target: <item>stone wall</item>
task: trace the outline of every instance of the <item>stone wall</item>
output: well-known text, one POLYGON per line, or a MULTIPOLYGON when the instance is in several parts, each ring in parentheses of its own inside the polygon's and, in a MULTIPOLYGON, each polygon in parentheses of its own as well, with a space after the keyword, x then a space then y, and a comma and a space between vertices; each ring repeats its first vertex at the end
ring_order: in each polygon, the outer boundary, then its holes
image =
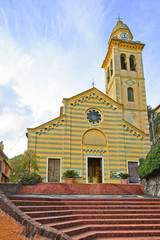
POLYGON ((0 183, 0 188, 4 194, 9 195, 13 195, 17 194, 20 189, 22 186, 22 182, 21 180, 17 183, 0 183))
POLYGON ((141 181, 144 191, 144 193, 148 195, 156 196, 160 196, 160 175, 155 175, 157 176, 153 176, 147 179, 143 179, 142 182, 141 181))
POLYGON ((70 237, 63 233, 62 232, 50 227, 45 226, 37 222, 30 217, 26 215, 6 197, 6 196, 0 189, 0 230, 1 228, 0 235, 0 239, 6 240, 10 240, 14 239, 19 240, 25 240, 29 239, 36 240, 44 240, 48 239, 53 240, 51 239, 58 240, 70 240, 70 237))

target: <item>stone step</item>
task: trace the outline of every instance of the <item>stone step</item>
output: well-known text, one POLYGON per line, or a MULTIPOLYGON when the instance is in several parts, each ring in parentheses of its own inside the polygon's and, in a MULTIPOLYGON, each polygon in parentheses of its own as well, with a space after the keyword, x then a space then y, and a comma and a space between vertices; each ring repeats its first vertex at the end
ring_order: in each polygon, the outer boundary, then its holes
POLYGON ((32 206, 18 206, 21 210, 26 211, 25 209, 36 210, 41 209, 41 211, 43 211, 42 209, 50 210, 54 211, 63 210, 83 210, 88 209, 88 211, 95 210, 121 210, 121 209, 125 211, 126 210, 130 209, 131 210, 147 210, 145 209, 152 210, 160 210, 160 204, 158 205, 138 205, 98 205, 100 206, 94 205, 69 205, 65 206, 59 205, 61 206, 48 205, 44 205, 38 206, 40 205, 32 206))
POLYGON ((85 219, 77 220, 73 219, 75 220, 59 222, 44 224, 47 226, 49 226, 61 230, 59 229, 63 229, 77 226, 84 225, 100 225, 98 224, 105 225, 115 225, 116 227, 123 224, 123 225, 134 224, 138 224, 136 225, 143 224, 152 224, 156 225, 156 224, 160 226, 160 219, 107 219, 109 220, 103 219, 89 219, 83 220, 85 219))
POLYGON ((147 237, 128 237, 124 238, 124 237, 111 238, 105 237, 107 238, 94 238, 94 240, 107 240, 105 239, 110 240, 125 240, 123 239, 130 240, 160 240, 160 237, 151 237, 145 236, 147 237))
MULTIPOLYGON (((150 230, 155 231, 155 230, 160 233, 160 226, 159 224, 153 225, 155 224, 142 224, 136 225, 138 224, 131 224, 133 225, 128 224, 106 225, 95 225, 85 224, 87 225, 78 226, 70 228, 67 228, 60 231, 62 231, 66 233, 67 235, 71 237, 72 236, 79 235, 79 234, 91 231, 106 231, 106 233, 112 231, 110 232, 115 231, 119 232, 123 231, 127 232, 140 231, 145 231, 146 229, 152 231, 150 230)), ((129 234, 128 236, 130 236, 129 234)), ((159 234, 158 236, 160 236, 159 234)))
POLYGON ((147 208, 138 208, 140 209, 132 208, 132 209, 130 208, 126 209, 128 208, 123 209, 125 208, 118 209, 120 208, 109 208, 109 207, 105 209, 103 207, 102 209, 96 208, 98 209, 92 208, 78 208, 80 209, 74 208, 76 209, 70 208, 64 208, 60 210, 52 206, 19 206, 19 210, 20 209, 25 212, 42 211, 54 211, 56 216, 58 212, 59 213, 64 213, 65 216, 67 212, 70 214, 95 214, 93 213, 102 214, 108 214, 110 213, 115 214, 122 213, 120 214, 130 213, 132 214, 137 213, 135 214, 142 213, 155 213, 160 214, 160 209, 156 209, 156 208, 151 209, 146 207, 147 208))
POLYGON ((55 211, 38 211, 36 212, 24 212, 28 215, 33 218, 38 219, 36 220, 41 219, 45 217, 52 217, 52 222, 56 222, 65 221, 76 219, 114 219, 143 219, 145 218, 150 219, 154 218, 156 219, 160 218, 160 214, 155 213, 155 212, 147 214, 145 213, 140 213, 136 214, 126 213, 122 215, 121 213, 119 214, 97 214, 99 213, 93 214, 88 214, 88 212, 84 214, 74 214, 67 212, 66 211, 64 216, 62 211, 59 215, 55 215, 55 211))
POLYGON ((22 197, 15 196, 10 198, 19 208, 35 220, 42 224, 64 232, 74 240, 87 239, 118 239, 125 239, 127 240, 131 238, 135 240, 137 238, 141 239, 143 238, 147 240, 152 239, 156 240, 160 239, 160 199, 154 198, 115 198, 87 198, 81 199, 77 198, 61 199, 56 198, 22 197))
POLYGON ((111 205, 113 206, 118 204, 118 206, 121 205, 127 205, 136 206, 136 205, 140 206, 147 205, 151 206, 152 205, 156 205, 160 203, 160 202, 154 201, 147 202, 143 201, 123 201, 116 202, 110 201, 106 201, 108 202, 101 200, 103 201, 82 201, 84 200, 74 201, 75 200, 71 201, 47 201, 31 200, 12 200, 13 203, 18 206, 34 206, 32 205, 41 206, 45 205, 62 206, 67 206, 72 205, 70 206, 77 205, 90 205, 90 206, 94 205, 98 206, 105 205, 111 205))
POLYGON ((160 214, 160 209, 125 209, 110 209, 106 210, 96 209, 81 209, 77 210, 73 209, 69 210, 70 209, 64 210, 55 210, 51 207, 46 206, 40 207, 41 206, 37 207, 21 206, 18 208, 25 212, 42 211, 53 211, 54 215, 54 216, 61 215, 65 214, 63 215, 70 214, 68 215, 75 214, 129 214, 127 213, 134 214, 160 214))
POLYGON ((96 202, 100 201, 111 202, 109 201, 116 202, 127 202, 125 201, 137 202, 141 201, 146 202, 155 202, 160 203, 160 198, 146 198, 142 196, 143 197, 137 198, 129 197, 125 198, 121 198, 121 196, 118 196, 114 198, 105 198, 105 194, 103 198, 95 198, 95 195, 94 198, 91 198, 91 196, 88 198, 84 198, 80 196, 73 198, 62 198, 44 197, 27 197, 22 195, 20 196, 9 196, 7 197, 11 200, 21 200, 44 201, 56 201, 60 202, 77 201, 87 201, 91 202, 96 201, 96 202))
POLYGON ((122 237, 114 238, 115 237, 111 238, 110 237, 108 238, 109 237, 104 238, 106 237, 102 238, 94 238, 94 240, 107 240, 105 239, 110 240, 125 240, 123 239, 130 240, 160 240, 160 237, 156 236, 157 237, 153 237, 149 236, 151 237, 145 236, 147 237, 128 237, 124 238, 126 237, 122 237))
POLYGON ((72 235, 71 240, 87 240, 94 239, 100 240, 104 239, 111 240, 120 240, 124 239, 129 240, 159 240, 160 238, 160 231, 158 230, 140 230, 122 231, 110 231, 104 230, 106 231, 91 231, 84 233, 82 233, 77 236, 73 236, 72 235))

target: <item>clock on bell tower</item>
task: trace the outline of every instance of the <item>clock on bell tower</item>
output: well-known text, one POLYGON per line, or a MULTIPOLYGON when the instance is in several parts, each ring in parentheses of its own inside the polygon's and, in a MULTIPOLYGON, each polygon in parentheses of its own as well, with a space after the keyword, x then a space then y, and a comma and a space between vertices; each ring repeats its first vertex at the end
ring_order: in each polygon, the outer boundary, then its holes
POLYGON ((108 50, 104 61, 101 67, 105 69, 106 94, 113 99, 119 103, 123 104, 123 118, 131 124, 140 129, 144 132, 148 134, 148 126, 147 107, 146 102, 145 81, 144 77, 143 68, 142 51, 145 45, 138 41, 133 41, 133 36, 130 30, 126 24, 119 20, 116 25, 113 29, 108 43, 108 50))

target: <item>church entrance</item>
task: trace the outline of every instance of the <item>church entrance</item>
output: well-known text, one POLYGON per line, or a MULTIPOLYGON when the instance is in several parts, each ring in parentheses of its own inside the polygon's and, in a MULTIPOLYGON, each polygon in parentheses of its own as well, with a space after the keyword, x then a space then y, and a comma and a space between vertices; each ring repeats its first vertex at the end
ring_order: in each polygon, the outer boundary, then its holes
POLYGON ((48 161, 48 182, 60 182, 60 159, 53 158, 49 158, 48 161))
POLYGON ((101 183, 103 182, 102 175, 102 158, 100 158, 88 157, 88 183, 101 183))

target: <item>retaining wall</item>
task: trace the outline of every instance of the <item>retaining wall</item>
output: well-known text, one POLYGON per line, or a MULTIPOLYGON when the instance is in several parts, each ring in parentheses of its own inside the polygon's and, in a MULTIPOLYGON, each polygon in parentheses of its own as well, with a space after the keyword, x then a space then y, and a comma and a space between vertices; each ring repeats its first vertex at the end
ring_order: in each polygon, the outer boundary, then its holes
POLYGON ((22 182, 21 180, 17 183, 0 183, 0 188, 4 194, 9 195, 13 195, 17 194, 20 189, 22 186, 22 182))
POLYGON ((160 196, 160 175, 156 175, 156 176, 149 177, 148 179, 144 179, 142 180, 142 184, 144 191, 145 194, 148 195, 156 196, 160 196))

